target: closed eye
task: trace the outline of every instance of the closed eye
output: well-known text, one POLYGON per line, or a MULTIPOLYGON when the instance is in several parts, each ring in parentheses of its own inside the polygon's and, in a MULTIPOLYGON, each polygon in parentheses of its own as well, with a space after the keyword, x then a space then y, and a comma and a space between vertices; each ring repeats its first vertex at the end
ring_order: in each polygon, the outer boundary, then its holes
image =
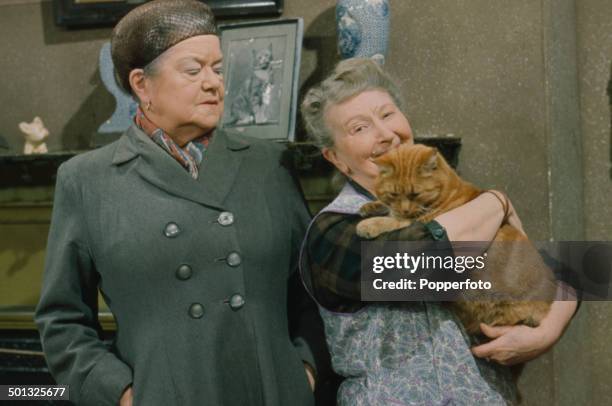
POLYGON ((353 133, 359 133, 364 131, 367 127, 366 125, 361 125, 356 127, 355 127, 353 131, 355 132, 353 133))
POLYGON ((384 194, 385 198, 390 200, 392 199, 396 199, 398 197, 398 193, 392 192, 388 192, 384 194))

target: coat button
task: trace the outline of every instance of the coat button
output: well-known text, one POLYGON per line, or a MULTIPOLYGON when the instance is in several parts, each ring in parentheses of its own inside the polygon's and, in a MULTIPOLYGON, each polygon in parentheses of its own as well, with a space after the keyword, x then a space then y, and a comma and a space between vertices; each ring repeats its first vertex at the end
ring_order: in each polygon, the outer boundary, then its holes
POLYGON ((176 277, 181 280, 185 280, 189 279, 192 275, 192 269, 189 265, 185 264, 182 264, 176 271, 176 277))
POLYGON ((172 222, 170 222, 165 226, 164 231, 164 235, 169 238, 173 238, 177 236, 180 232, 180 229, 176 223, 172 222))
POLYGON ((234 217, 233 213, 229 212, 223 212, 221 213, 220 213, 217 220, 219 224, 223 226, 227 226, 232 225, 234 221, 234 217))
POLYGON ((229 301, 229 305, 232 310, 237 310, 243 307, 245 303, 245 300, 242 295, 238 294, 233 294, 235 295, 232 295, 229 301))
POLYGON ((190 306, 189 310, 189 314, 192 318, 197 319, 201 318, 203 316, 204 312, 204 308, 202 304, 198 303, 194 303, 190 306))
POLYGON ((241 259, 240 255, 236 252, 231 252, 226 258, 228 265, 232 267, 236 267, 240 265, 241 263, 241 259))

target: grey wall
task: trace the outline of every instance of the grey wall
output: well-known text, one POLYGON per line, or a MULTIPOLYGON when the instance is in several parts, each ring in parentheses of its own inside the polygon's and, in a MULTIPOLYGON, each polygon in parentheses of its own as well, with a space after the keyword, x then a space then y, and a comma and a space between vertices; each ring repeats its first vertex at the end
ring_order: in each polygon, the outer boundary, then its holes
POLYGON ((104 90, 97 72, 97 59, 101 44, 109 38, 111 29, 83 30, 68 32, 57 28, 53 22, 51 1, 21 0, 0 1, 0 33, 1 43, 0 70, 2 77, 0 81, 0 105, 2 109, 0 116, 0 134, 7 138, 12 148, 19 151, 23 144, 18 127, 20 121, 31 121, 35 115, 40 115, 51 134, 48 143, 50 151, 78 149, 88 146, 90 134, 105 120, 113 108, 114 99, 104 90))
MULTIPOLYGON (((585 237, 589 240, 612 240, 612 125, 612 2, 605 0, 576 0, 577 24, 577 60, 579 76, 579 95, 584 173, 584 213, 585 237)), ((612 303, 586 303, 579 316, 586 333, 574 335, 576 345, 567 349, 575 351, 574 361, 567 366, 574 370, 574 377, 592 387, 591 391, 582 391, 592 405, 610 404, 612 399, 612 355, 608 344, 612 330, 612 303)))
MULTIPOLYGON (((612 2, 608 0, 390 0, 392 13, 390 45, 387 68, 397 79, 406 98, 408 118, 418 134, 454 134, 462 137, 464 143, 459 168, 463 176, 481 186, 505 190, 512 199, 531 238, 612 240, 611 98, 608 89, 612 76, 612 2)), ((0 131, 17 151, 22 145, 16 124, 39 114, 51 130, 50 150, 86 148, 90 135, 112 112, 113 100, 101 87, 96 65, 99 48, 109 35, 111 29, 64 31, 53 26, 50 1, 12 0, 0 3, 0 72, 4 73, 0 82, 0 131)), ((550 353, 529 364, 520 382, 526 405, 612 404, 612 352, 607 346, 612 329, 612 306, 588 303, 583 306, 560 343, 550 353)), ((338 60, 335 49, 334 0, 285 0, 285 17, 302 16, 305 21, 305 36, 300 88, 305 89, 320 79, 338 60)))

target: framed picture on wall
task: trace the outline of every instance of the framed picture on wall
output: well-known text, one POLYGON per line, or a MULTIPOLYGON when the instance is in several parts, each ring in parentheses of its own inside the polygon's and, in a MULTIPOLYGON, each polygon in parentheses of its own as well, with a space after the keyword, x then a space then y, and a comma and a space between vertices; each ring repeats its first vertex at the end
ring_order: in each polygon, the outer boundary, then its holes
MULTIPOLYGON (((72 28, 95 26, 112 26, 122 17, 133 8, 149 0, 53 0, 53 5, 56 25, 72 28)), ((266 15, 281 15, 283 6, 283 0, 200 0, 210 6, 217 17, 261 16, 266 15)))
POLYGON ((257 138, 284 141, 293 141, 295 137, 295 126, 299 73, 303 32, 303 19, 298 18, 269 21, 243 23, 220 26, 222 47, 224 55, 225 105, 222 127, 236 130, 257 138))

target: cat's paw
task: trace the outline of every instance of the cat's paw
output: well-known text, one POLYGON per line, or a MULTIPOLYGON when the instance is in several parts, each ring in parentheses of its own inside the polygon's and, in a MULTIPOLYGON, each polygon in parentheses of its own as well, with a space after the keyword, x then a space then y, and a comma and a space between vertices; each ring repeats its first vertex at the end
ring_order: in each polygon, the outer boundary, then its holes
POLYGON ((370 218, 360 221, 356 228, 356 232, 360 237, 368 239, 372 239, 377 237, 384 232, 378 223, 378 218, 370 218))
POLYGON ((540 324, 539 320, 532 316, 530 316, 523 320, 521 324, 523 324, 529 327, 530 327, 534 328, 539 326, 540 324))
POLYGON ((385 206, 382 202, 378 201, 373 201, 375 202, 370 202, 365 204, 360 208, 359 212, 362 217, 383 216, 389 214, 389 210, 387 206, 385 206))

